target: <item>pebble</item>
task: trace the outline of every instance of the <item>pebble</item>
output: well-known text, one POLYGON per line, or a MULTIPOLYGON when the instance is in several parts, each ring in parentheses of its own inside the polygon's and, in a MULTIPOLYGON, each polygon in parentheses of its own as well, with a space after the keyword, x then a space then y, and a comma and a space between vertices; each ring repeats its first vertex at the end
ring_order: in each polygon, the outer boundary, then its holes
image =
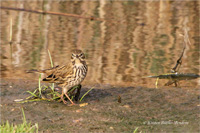
POLYGON ((23 99, 16 99, 13 101, 18 102, 23 101, 23 99))

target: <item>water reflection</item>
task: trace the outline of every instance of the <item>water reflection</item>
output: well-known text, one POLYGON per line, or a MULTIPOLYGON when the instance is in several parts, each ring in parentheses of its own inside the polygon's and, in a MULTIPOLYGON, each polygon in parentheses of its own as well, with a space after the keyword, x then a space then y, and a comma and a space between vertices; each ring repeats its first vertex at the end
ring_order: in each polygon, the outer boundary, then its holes
MULTIPOLYGON (((61 16, 36 14, 27 12, 21 12, 5 10, 1 10, 1 42, 2 50, 1 57, 2 61, 1 64, 2 78, 32 78, 32 75, 26 74, 24 70, 36 68, 43 69, 50 67, 50 63, 47 50, 50 50, 55 65, 62 64, 70 60, 71 50, 75 48, 80 48, 86 53, 89 70, 86 80, 83 82, 86 84, 93 84, 100 83, 118 85, 131 85, 154 84, 152 79, 144 79, 142 76, 159 74, 168 72, 174 66, 176 61, 179 57, 183 47, 183 37, 180 35, 183 34, 183 28, 187 28, 191 44, 186 47, 186 51, 183 59, 183 63, 180 71, 184 73, 199 73, 199 34, 197 13, 198 11, 198 2, 188 2, 190 1, 180 2, 176 1, 172 2, 167 1, 147 2, 148 1, 136 2, 127 1, 115 2, 102 0, 93 2, 89 1, 66 1, 58 2, 54 1, 34 2, 27 3, 22 1, 18 2, 8 1, 10 2, 2 2, 2 6, 4 6, 57 12, 77 14, 82 16, 102 18, 109 21, 99 21, 61 16), (9 26, 10 18, 13 18, 13 40, 12 51, 13 59, 11 61, 9 39, 9 26)), ((197 80, 188 83, 192 85, 197 85, 197 80)))

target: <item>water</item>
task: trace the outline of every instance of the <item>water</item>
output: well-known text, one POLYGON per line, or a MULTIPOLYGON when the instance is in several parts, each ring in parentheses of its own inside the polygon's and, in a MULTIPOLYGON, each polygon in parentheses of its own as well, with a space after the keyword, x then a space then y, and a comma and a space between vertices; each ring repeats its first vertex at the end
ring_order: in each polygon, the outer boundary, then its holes
MULTIPOLYGON (((62 1, 58 2, 54 1, 28 2, 23 1, 19 2, 11 1, 8 2, 4 1, 1 6, 50 11, 61 13, 76 14, 87 17, 97 18, 101 18, 106 21, 100 21, 75 17, 70 17, 54 15, 46 15, 27 12, 6 10, 1 10, 1 78, 16 79, 31 79, 38 80, 38 74, 28 74, 24 72, 29 69, 45 69, 50 67, 50 63, 47 50, 51 52, 52 58, 55 65, 67 63, 70 59, 72 49, 78 48, 83 50, 86 55, 89 68, 89 72, 83 84, 107 84, 127 86, 132 85, 140 85, 153 86, 156 79, 151 79, 143 78, 144 76, 160 74, 170 72, 170 70, 175 64, 180 55, 183 48, 183 39, 184 30, 186 28, 191 44, 187 45, 183 58, 183 62, 179 72, 186 73, 194 73, 199 74, 199 20, 198 16, 199 10, 199 3, 196 1, 173 1, 155 1, 151 2, 145 1, 136 2, 126 1, 120 1, 116 2, 112 1, 102 0, 100 1, 62 1), (12 19, 12 45, 9 44, 10 33, 9 33, 11 17, 12 19)), ((182 81, 181 83, 185 85, 195 86, 199 84, 197 79, 192 81, 182 81)))

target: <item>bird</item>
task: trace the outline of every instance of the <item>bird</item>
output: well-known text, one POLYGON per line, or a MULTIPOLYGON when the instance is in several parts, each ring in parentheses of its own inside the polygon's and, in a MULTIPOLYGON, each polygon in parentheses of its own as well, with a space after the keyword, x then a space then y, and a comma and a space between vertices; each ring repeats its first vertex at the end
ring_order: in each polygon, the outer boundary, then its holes
POLYGON ((70 62, 65 64, 66 65, 59 66, 59 65, 55 67, 43 70, 38 70, 34 69, 26 71, 29 73, 36 72, 43 73, 47 75, 42 81, 44 81, 50 83, 55 83, 62 88, 62 93, 60 96, 60 97, 64 104, 68 103, 64 100, 63 96, 65 95, 68 98, 72 105, 74 105, 74 103, 69 97, 67 93, 69 89, 70 90, 73 87, 81 84, 81 83, 85 78, 87 74, 88 68, 85 59, 85 55, 80 49, 76 49, 72 51, 71 60, 70 62))

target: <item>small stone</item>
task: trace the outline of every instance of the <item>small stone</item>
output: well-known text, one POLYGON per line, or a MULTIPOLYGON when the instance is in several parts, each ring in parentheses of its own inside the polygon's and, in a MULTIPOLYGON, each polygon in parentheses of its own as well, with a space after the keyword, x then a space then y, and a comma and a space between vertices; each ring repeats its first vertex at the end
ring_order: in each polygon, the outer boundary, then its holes
POLYGON ((87 103, 83 103, 78 106, 82 107, 87 106, 89 104, 87 103))
POLYGON ((13 101, 18 102, 23 101, 23 99, 16 99, 13 101))
POLYGON ((78 113, 83 112, 80 110, 81 109, 75 111, 78 113))
POLYGON ((113 130, 115 128, 111 127, 109 128, 113 130))
POLYGON ((122 107, 126 108, 130 108, 130 106, 129 105, 125 105, 122 107))

